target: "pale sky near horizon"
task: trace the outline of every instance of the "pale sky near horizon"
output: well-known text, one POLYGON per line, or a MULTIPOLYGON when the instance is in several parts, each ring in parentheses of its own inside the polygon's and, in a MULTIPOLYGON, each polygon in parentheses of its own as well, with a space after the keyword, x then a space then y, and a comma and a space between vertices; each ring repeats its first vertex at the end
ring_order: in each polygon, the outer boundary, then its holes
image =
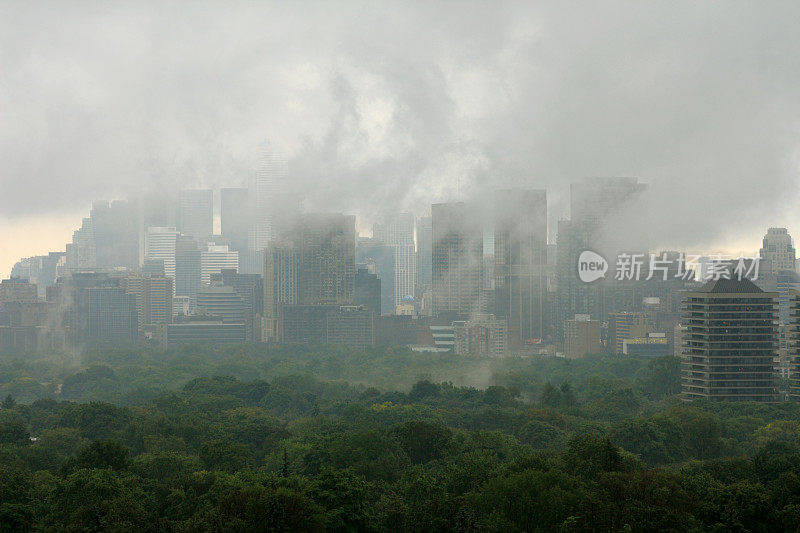
POLYGON ((292 185, 304 191, 308 209, 353 212, 365 226, 380 210, 410 210, 421 215, 432 202, 481 197, 494 187, 548 188, 551 224, 568 213, 568 182, 587 176, 637 176, 650 183, 652 201, 644 217, 630 231, 654 233, 665 248, 756 252, 768 226, 783 226, 800 235, 798 160, 800 150, 800 5, 790 2, 496 2, 271 2, 126 2, 104 3, 29 2, 0 0, 0 276, 5 277, 19 258, 63 249, 95 199, 113 199, 178 188, 240 186, 254 170, 257 152, 267 139, 288 156, 292 185))

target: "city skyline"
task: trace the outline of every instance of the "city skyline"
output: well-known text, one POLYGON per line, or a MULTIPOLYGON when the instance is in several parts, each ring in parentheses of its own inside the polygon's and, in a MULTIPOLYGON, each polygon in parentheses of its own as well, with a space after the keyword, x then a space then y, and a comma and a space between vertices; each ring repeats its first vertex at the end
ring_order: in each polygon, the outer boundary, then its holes
POLYGON ((0 137, 0 273, 7 275, 16 259, 60 248, 96 199, 112 200, 181 189, 242 187, 257 173, 260 150, 269 143, 286 154, 293 187, 305 190, 306 210, 352 213, 367 227, 380 211, 412 212, 421 217, 431 203, 474 200, 495 189, 517 187, 548 190, 551 235, 558 219, 568 215, 568 184, 589 176, 637 176, 649 183, 656 200, 646 211, 668 247, 754 252, 763 227, 800 227, 794 207, 798 202, 795 56, 800 38, 789 23, 798 7, 786 5, 767 11, 744 3, 702 7, 689 2, 663 6, 619 3, 604 8, 541 4, 466 5, 450 18, 446 6, 390 3, 380 7, 346 3, 305 13, 298 4, 252 5, 234 12, 208 5, 186 10, 179 4, 144 9, 132 4, 98 9, 6 3, 0 35, 5 84, 0 96, 5 127, 0 137), (731 208, 744 209, 744 223, 735 228, 726 222, 731 208))

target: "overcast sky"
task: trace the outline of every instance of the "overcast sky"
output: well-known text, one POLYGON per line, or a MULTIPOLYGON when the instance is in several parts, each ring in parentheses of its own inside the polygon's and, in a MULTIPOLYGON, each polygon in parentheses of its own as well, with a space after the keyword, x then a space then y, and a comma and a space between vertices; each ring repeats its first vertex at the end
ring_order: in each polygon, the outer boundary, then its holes
POLYGON ((569 3, 369 2, 83 3, 0 1, 0 276, 5 276, 18 257, 62 249, 95 198, 124 198, 146 190, 243 185, 254 168, 257 151, 267 140, 288 155, 291 179, 307 189, 307 209, 347 211, 367 221, 380 209, 406 209, 422 215, 431 202, 478 197, 494 187, 520 186, 549 189, 551 221, 566 215, 568 182, 586 176, 637 176, 651 184, 650 223, 636 229, 658 234, 664 246, 756 251, 768 226, 785 226, 800 235, 797 176, 800 134, 800 7, 787 2, 581 2, 569 3))

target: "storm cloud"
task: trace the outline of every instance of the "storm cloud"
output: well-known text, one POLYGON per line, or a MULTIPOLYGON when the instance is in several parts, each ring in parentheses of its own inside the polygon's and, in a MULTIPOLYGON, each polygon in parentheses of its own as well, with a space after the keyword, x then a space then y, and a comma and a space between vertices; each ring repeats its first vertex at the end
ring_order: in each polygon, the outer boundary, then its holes
POLYGON ((650 2, 554 3, 422 2, 123 3, 1 2, 0 7, 0 218, 48 217, 89 207, 92 199, 135 196, 145 191, 244 185, 256 167, 258 150, 268 142, 289 158, 290 186, 302 193, 308 210, 346 211, 368 221, 380 210, 410 210, 423 215, 433 202, 481 197, 490 189, 513 186, 549 189, 551 222, 568 215, 568 184, 588 176, 637 176, 651 185, 647 209, 639 214, 650 223, 636 229, 656 233, 664 246, 686 247, 757 241, 769 225, 800 228, 797 212, 797 172, 800 137, 800 6, 776 2, 650 2))

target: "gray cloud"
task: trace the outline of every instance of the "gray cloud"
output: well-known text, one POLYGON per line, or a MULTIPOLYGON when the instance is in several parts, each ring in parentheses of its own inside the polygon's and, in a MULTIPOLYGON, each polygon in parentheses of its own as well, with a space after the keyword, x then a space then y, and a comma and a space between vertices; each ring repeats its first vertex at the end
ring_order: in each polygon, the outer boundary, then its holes
POLYGON ((268 139, 288 153, 293 186, 305 193, 309 209, 341 209, 369 218, 381 208, 423 210, 432 202, 482 196, 490 188, 513 186, 548 187, 552 219, 568 215, 567 183, 588 175, 636 175, 651 183, 652 198, 636 230, 658 232, 665 245, 690 246, 761 235, 767 225, 796 225, 798 138, 800 134, 800 36, 794 26, 800 8, 789 3, 521 3, 258 3, 77 4, 3 2, 0 9, 0 214, 9 217, 49 214, 86 205, 94 198, 134 195, 144 190, 185 186, 221 186, 243 184, 255 167, 257 148, 268 139))

